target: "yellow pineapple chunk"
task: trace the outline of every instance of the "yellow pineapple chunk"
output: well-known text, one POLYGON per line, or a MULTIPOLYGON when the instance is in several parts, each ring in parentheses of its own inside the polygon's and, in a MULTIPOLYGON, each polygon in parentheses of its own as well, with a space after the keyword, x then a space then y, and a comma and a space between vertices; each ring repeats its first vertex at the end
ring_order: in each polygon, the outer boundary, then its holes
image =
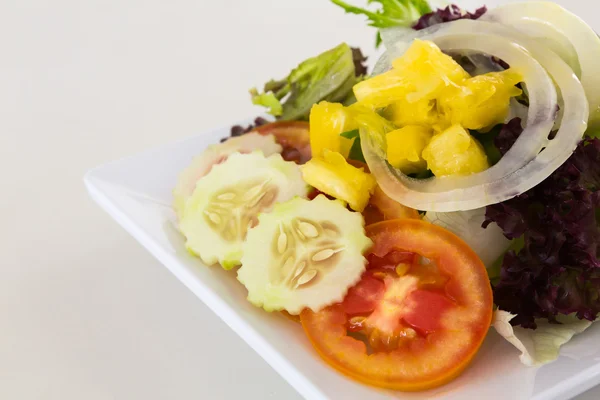
POLYGON ((342 104, 323 101, 312 106, 310 117, 310 142, 312 155, 317 157, 322 155, 325 149, 339 153, 347 159, 354 139, 343 138, 340 134, 347 131, 357 129, 357 125, 351 117, 345 107, 342 104))
POLYGON ((489 163, 487 157, 481 144, 468 133, 469 132, 459 125, 453 125, 452 127, 434 136, 422 153, 422 157, 427 163, 427 167, 432 171, 435 176, 462 175, 466 175, 483 171, 489 167, 489 163))
POLYGON ((393 69, 387 72, 368 79, 353 86, 354 93, 359 103, 370 108, 381 108, 399 100, 405 100, 411 103, 424 99, 433 99, 447 86, 460 83, 464 80, 469 78, 469 74, 449 56, 444 54, 433 42, 416 39, 406 53, 392 62, 393 69))
POLYGON ((302 172, 305 182, 322 192, 347 203, 354 210, 362 212, 368 203, 371 195, 375 189, 376 183, 375 179, 361 168, 357 168, 349 164, 341 154, 325 149, 322 157, 314 157, 301 167, 302 172))
POLYGON ((359 83, 354 86, 353 90, 359 104, 374 109, 384 107, 399 99, 405 98, 410 91, 411 87, 410 83, 406 77, 399 71, 393 69, 382 74, 374 76, 359 83))
POLYGON ((510 69, 505 71, 489 73, 473 77, 465 81, 462 85, 454 87, 448 87, 440 97, 438 103, 441 112, 446 115, 452 124, 461 124, 465 129, 486 130, 504 121, 508 115, 511 97, 518 96, 523 92, 514 85, 522 81, 522 75, 510 69))
POLYGON ((458 84, 471 77, 453 58, 443 53, 437 45, 430 41, 425 41, 416 39, 403 56, 393 61, 392 65, 395 70, 401 71, 414 86, 415 92, 408 95, 407 100, 411 102, 417 101, 423 98, 433 99, 439 94, 439 91, 453 84, 458 84))
POLYGON ((427 170, 427 163, 422 156, 422 152, 428 144, 432 136, 432 130, 422 126, 410 125, 390 132, 386 135, 387 145, 387 157, 389 164, 399 169, 405 174, 409 174, 421 172, 427 170))
POLYGON ((394 124, 389 121, 374 110, 367 107, 359 103, 355 103, 346 108, 359 128, 376 131, 379 133, 386 133, 395 129, 394 124))
POLYGON ((412 125, 417 125, 432 128, 437 131, 442 131, 450 126, 449 122, 438 112, 435 100, 423 99, 413 103, 403 100, 399 100, 393 103, 384 110, 383 116, 393 122, 396 126, 401 127, 412 125))

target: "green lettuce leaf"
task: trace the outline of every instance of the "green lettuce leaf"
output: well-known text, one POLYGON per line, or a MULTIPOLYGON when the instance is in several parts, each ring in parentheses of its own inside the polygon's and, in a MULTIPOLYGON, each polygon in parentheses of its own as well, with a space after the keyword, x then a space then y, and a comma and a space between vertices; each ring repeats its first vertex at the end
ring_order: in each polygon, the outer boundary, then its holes
POLYGON ((349 159, 366 163, 366 161, 363 154, 361 145, 361 141, 358 129, 353 130, 341 133, 340 136, 349 139, 354 139, 348 157, 349 159))
MULTIPOLYGON (((369 25, 378 28, 384 28, 402 26, 407 27, 411 27, 422 15, 430 13, 432 10, 429 4, 424 0, 368 0, 368 3, 378 3, 382 6, 376 11, 371 11, 365 8, 357 7, 340 0, 330 0, 335 4, 341 7, 348 13, 364 15, 369 19, 369 25)), ((376 44, 377 48, 381 43, 381 37, 377 33, 376 44)))
POLYGON ((268 92, 259 94, 256 89, 251 89, 250 92, 252 99, 253 104, 262 106, 268 108, 268 113, 274 116, 279 116, 282 114, 283 110, 282 104, 273 92, 268 92))
POLYGON ((265 84, 263 93, 259 93, 255 88, 251 90, 253 103, 264 106, 269 108, 271 113, 281 120, 290 120, 307 119, 309 113, 312 106, 320 101, 325 100, 333 102, 344 102, 352 93, 352 87, 362 78, 355 73, 356 67, 352 49, 345 42, 317 56, 304 61, 293 70, 288 77, 277 81, 272 80, 265 84))
POLYGON ((513 327, 509 322, 516 316, 506 311, 496 310, 494 314, 494 319, 492 324, 496 331, 509 342, 521 351, 520 359, 522 363, 528 366, 538 366, 552 362, 558 358, 561 346, 571 340, 573 336, 582 332, 588 328, 592 323, 586 320, 581 320, 573 315, 561 315, 557 316, 558 324, 549 322, 544 320, 540 321, 536 321, 537 325, 537 329, 533 330, 520 327, 513 327))

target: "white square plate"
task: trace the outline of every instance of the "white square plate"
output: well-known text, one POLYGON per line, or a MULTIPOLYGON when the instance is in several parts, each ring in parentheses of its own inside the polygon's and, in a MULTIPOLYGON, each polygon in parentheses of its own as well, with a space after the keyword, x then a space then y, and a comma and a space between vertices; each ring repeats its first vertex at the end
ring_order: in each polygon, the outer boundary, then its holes
POLYGON ((90 171, 85 178, 85 183, 93 199, 234 330, 277 371, 307 399, 379 400, 392 398, 403 399, 497 399, 526 400, 566 399, 577 395, 600 383, 600 324, 595 324, 588 330, 563 347, 560 358, 556 362, 538 369, 523 367, 518 360, 518 351, 491 331, 474 362, 460 378, 441 388, 422 393, 411 394, 375 389, 349 380, 326 365, 313 350, 299 325, 276 313, 270 314, 252 306, 245 300, 246 290, 236 279, 235 274, 216 267, 208 268, 184 250, 183 239, 175 227, 175 215, 171 207, 171 191, 181 170, 208 145, 229 134, 229 128, 222 128, 128 158, 107 164, 90 171))

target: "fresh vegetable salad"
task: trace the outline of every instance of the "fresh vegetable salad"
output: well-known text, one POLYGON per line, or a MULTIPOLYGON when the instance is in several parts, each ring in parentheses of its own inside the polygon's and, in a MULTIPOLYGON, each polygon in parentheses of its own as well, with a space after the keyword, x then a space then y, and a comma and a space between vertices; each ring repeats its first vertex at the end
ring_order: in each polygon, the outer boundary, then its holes
POLYGON ((203 151, 181 175, 174 190, 174 208, 189 251, 210 266, 218 264, 238 278, 253 305, 298 321, 320 357, 338 371, 365 384, 404 391, 426 390, 452 381, 469 365, 492 326, 519 350, 514 352, 525 365, 540 365, 557 359, 560 346, 588 327, 600 313, 599 207, 600 203, 600 141, 595 138, 600 129, 600 76, 597 72, 600 38, 582 20, 554 3, 532 1, 467 12, 454 5, 433 11, 425 0, 372 0, 381 8, 369 9, 331 0, 348 12, 365 15, 378 32, 375 40, 386 49, 370 74, 361 51, 344 43, 300 63, 288 76, 250 91, 253 103, 267 108, 274 121, 259 117, 251 127, 234 126, 229 137, 203 151))

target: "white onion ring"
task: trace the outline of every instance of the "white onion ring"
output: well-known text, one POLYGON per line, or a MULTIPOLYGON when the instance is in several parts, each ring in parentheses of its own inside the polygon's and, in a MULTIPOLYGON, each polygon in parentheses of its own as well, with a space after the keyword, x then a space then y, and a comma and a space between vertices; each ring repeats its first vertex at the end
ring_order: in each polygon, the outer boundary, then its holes
POLYGON ((590 126, 596 129, 600 128, 600 75, 598 71, 600 67, 599 53, 600 49, 600 39, 594 30, 579 17, 561 6, 552 2, 544 1, 528 1, 503 5, 488 11, 481 19, 502 24, 513 27, 528 36, 534 38, 554 51, 572 66, 574 72, 580 79, 586 93, 590 110, 590 126))
MULTIPOLYGON (((443 212, 470 210, 505 201, 526 191, 543 181, 569 157, 581 139, 587 125, 588 105, 583 88, 571 69, 559 56, 524 36, 516 30, 497 24, 479 21, 462 20, 439 25, 408 35, 403 30, 401 40, 394 36, 394 28, 381 31, 389 53, 386 57, 395 58, 403 54, 415 38, 432 41, 445 51, 471 50, 489 54, 500 58, 519 70, 524 76, 530 98, 530 107, 524 131, 509 152, 494 166, 486 171, 468 176, 433 178, 426 180, 412 179, 389 165, 385 159, 384 139, 369 131, 367 127, 361 127, 361 141, 364 155, 371 171, 386 194, 390 197, 404 205, 421 210, 443 212), (556 92, 548 73, 553 77, 564 99, 563 120, 559 131, 553 140, 547 140, 556 115, 556 92)), ((380 62, 378 70, 384 70, 380 62)))

